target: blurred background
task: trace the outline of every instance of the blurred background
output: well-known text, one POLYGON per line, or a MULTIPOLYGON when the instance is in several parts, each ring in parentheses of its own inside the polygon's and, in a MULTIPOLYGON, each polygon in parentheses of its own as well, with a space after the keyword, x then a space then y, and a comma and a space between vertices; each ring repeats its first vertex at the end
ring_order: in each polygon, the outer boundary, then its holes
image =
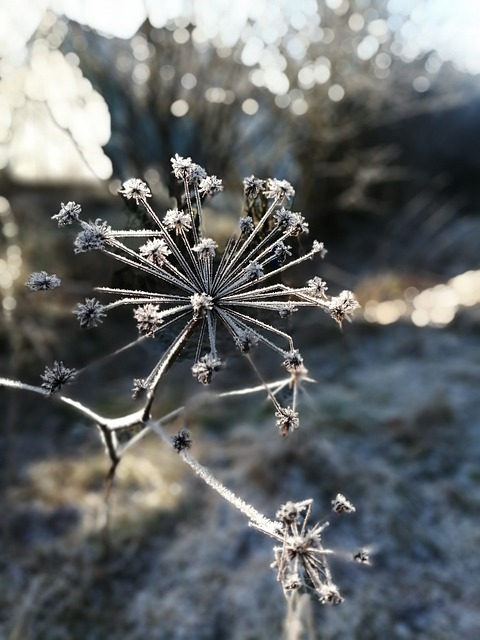
MULTIPOLYGON (((329 252, 320 270, 333 295, 345 288, 354 290, 362 306, 352 325, 340 332, 324 318, 296 318, 292 329, 316 384, 307 390, 303 430, 286 442, 277 437, 270 412, 259 402, 256 408, 225 406, 190 412, 198 437, 197 456, 270 516, 287 499, 315 498, 318 519, 326 515, 331 497, 339 490, 356 503, 358 511, 349 522, 331 523, 331 546, 373 544, 378 554, 371 567, 336 566, 339 586, 348 599, 340 609, 312 608, 312 624, 321 638, 479 638, 480 616, 477 610, 480 491, 478 420, 480 263, 480 6, 476 0, 249 0, 233 3, 223 0, 83 0, 0 0, 0 374, 37 384, 44 367, 58 358, 84 371, 72 393, 112 416, 126 410, 131 379, 149 354, 135 347, 112 358, 106 355, 137 337, 128 314, 111 318, 96 332, 79 334, 71 309, 97 286, 114 283, 119 268, 96 255, 73 257, 71 233, 60 230, 50 219, 66 201, 81 202, 86 220, 100 217, 118 226, 132 224, 132 214, 115 194, 125 178, 142 177, 149 183, 157 212, 167 209, 178 194, 168 160, 176 153, 189 157, 223 179, 226 191, 210 204, 218 232, 242 211, 242 179, 252 174, 289 180, 297 190, 294 205, 309 221, 311 236, 324 242, 329 252), (63 287, 53 292, 31 293, 24 285, 29 273, 44 270, 63 278, 63 287)), ((107 465, 95 433, 67 411, 38 399, 1 391, 1 522, 0 635, 10 639, 121 638, 247 639, 280 637, 286 607, 270 566, 272 548, 186 471, 161 444, 151 440, 132 450, 120 466, 110 514, 110 538, 106 543, 103 483, 107 465)), ((159 415, 198 391, 182 382, 189 363, 180 364, 158 404, 159 415)))

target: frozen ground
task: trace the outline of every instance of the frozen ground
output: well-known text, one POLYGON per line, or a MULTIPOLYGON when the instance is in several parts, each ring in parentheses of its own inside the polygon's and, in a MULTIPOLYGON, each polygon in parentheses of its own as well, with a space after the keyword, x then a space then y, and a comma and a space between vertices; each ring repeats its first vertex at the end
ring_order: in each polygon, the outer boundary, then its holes
MULTIPOLYGON (((314 498, 314 518, 331 520, 324 542, 339 552, 333 563, 333 574, 346 602, 330 609, 312 602, 309 613, 315 638, 351 640, 477 640, 480 630, 478 595, 480 588, 480 440, 479 431, 480 323, 476 308, 445 329, 419 329, 405 323, 384 327, 356 322, 341 334, 328 325, 321 327, 322 342, 315 344, 318 327, 305 325, 297 336, 310 371, 319 384, 307 386, 301 428, 286 441, 278 437, 270 409, 259 402, 219 404, 190 416, 195 455, 225 483, 271 517, 283 501, 314 498), (355 502, 357 513, 336 519, 329 511, 330 499, 339 491, 355 502), (344 552, 370 545, 373 564, 369 567, 349 562, 344 552)), ((29 428, 15 427, 16 477, 4 493, 2 509, 3 542, 0 549, 0 636, 13 640, 102 639, 243 640, 281 638, 285 611, 283 595, 270 564, 273 556, 270 541, 246 525, 246 520, 213 494, 159 440, 147 439, 121 463, 111 506, 109 540, 103 534, 105 514, 102 485, 107 462, 93 432, 56 406, 46 411, 44 400, 37 412, 39 423, 29 428)))

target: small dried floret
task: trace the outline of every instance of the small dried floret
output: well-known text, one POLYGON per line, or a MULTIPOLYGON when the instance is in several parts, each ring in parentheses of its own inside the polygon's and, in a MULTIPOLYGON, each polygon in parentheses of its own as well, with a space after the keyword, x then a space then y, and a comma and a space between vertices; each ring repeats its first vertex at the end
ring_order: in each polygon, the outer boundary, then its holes
POLYGON ((299 213, 291 212, 289 223, 287 227, 287 231, 293 236, 297 236, 303 233, 309 233, 309 226, 304 217, 299 213))
POLYGON ((356 511, 354 505, 342 494, 338 493, 332 501, 332 509, 335 513, 339 514, 346 513, 352 513, 356 511))
POLYGON ((75 369, 66 368, 61 361, 55 361, 51 368, 45 367, 44 373, 40 376, 43 381, 41 386, 48 391, 49 394, 53 394, 61 390, 63 386, 73 381, 76 376, 77 372, 75 369))
POLYGON ((302 584, 300 577, 298 573, 291 573, 286 576, 282 582, 282 587, 286 593, 293 591, 299 590, 301 588, 302 584))
POLYGON ((198 186, 207 176, 205 169, 196 163, 192 163, 190 174, 190 180, 197 183, 198 186))
POLYGON ((148 303, 136 308, 133 313, 134 317, 137 322, 137 326, 140 332, 144 333, 152 337, 164 321, 160 312, 159 305, 148 303))
POLYGON ((203 238, 193 247, 193 251, 197 252, 201 259, 209 259, 214 257, 218 245, 213 239, 209 238, 203 238))
POLYGON ((275 413, 276 421, 276 425, 279 429, 280 433, 283 437, 286 437, 292 432, 299 427, 299 422, 298 413, 294 411, 291 407, 284 408, 280 407, 275 413))
POLYGON ((253 281, 257 280, 263 276, 264 274, 263 268, 255 261, 251 261, 245 268, 245 273, 249 281, 253 281))
POLYGON ((350 321, 354 311, 360 306, 357 301, 352 291, 344 290, 337 296, 330 299, 329 303, 330 315, 341 327, 343 321, 346 320, 350 321))
POLYGON ((319 253, 321 258, 323 259, 326 255, 328 252, 324 245, 324 243, 316 240, 313 243, 312 247, 312 251, 315 253, 319 253))
POLYGON ((207 177, 206 171, 199 165, 193 162, 190 157, 184 158, 176 154, 173 158, 171 158, 172 169, 176 178, 188 182, 196 181, 198 184, 202 180, 207 177))
POLYGON ((267 180, 267 186, 264 194, 267 198, 271 198, 282 199, 292 197, 295 195, 295 191, 292 186, 288 181, 284 180, 272 179, 267 180))
POLYGON ((124 196, 127 199, 134 199, 137 204, 141 201, 143 201, 152 196, 151 192, 148 186, 145 182, 140 179, 136 178, 132 178, 123 183, 122 188, 118 192, 119 194, 124 196))
POLYGON ((25 284, 29 288, 33 291, 50 290, 54 289, 60 286, 61 281, 55 274, 49 275, 45 270, 40 272, 35 272, 31 273, 28 279, 25 284))
POLYGON ((65 204, 62 201, 61 207, 58 213, 51 217, 58 222, 58 226, 65 226, 73 223, 79 220, 79 215, 81 212, 81 205, 77 204, 72 201, 70 201, 65 204))
POLYGON ((221 366, 221 361, 216 357, 211 354, 207 354, 192 366, 192 374, 197 378, 199 382, 205 385, 210 383, 213 377, 213 373, 218 371, 221 366))
POLYGON ((247 235, 251 233, 254 229, 254 225, 253 220, 251 216, 247 216, 240 218, 239 225, 240 223, 240 231, 242 235, 247 235))
POLYGON ((291 246, 283 244, 283 241, 278 241, 274 247, 274 255, 277 259, 280 264, 283 264, 292 254, 291 250, 291 246))
POLYGON ((172 445, 176 452, 179 453, 183 451, 191 448, 192 444, 192 439, 190 433, 187 429, 181 429, 176 435, 172 437, 172 445))
POLYGON ((276 514, 276 518, 286 525, 291 525, 299 518, 301 511, 297 503, 291 502, 293 501, 289 501, 281 506, 278 510, 276 514))
POLYGON ((279 316, 282 318, 287 318, 289 317, 298 311, 298 308, 292 303, 285 302, 281 308, 279 310, 279 316))
POLYGON ((244 188, 244 194, 247 199, 255 199, 263 190, 265 186, 265 181, 258 178, 253 175, 243 180, 244 188))
POLYGON ((165 226, 168 230, 174 231, 178 235, 183 232, 187 232, 191 227, 191 220, 190 216, 186 213, 177 209, 172 209, 167 211, 164 217, 163 222, 165 226))
POLYGON ((222 180, 218 179, 217 176, 213 175, 211 176, 207 176, 200 181, 199 186, 199 191, 201 195, 208 196, 212 196, 219 192, 223 191, 223 187, 222 180))
POLYGON ((328 289, 327 283, 321 278, 317 276, 307 281, 308 293, 314 297, 325 298, 325 294, 328 289))
POLYGON ((246 329, 236 333, 234 338, 236 344, 242 353, 245 354, 249 353, 251 348, 257 346, 258 342, 258 335, 254 331, 250 329, 246 329))
POLYGON ((353 555, 353 560, 356 562, 363 564, 370 564, 370 556, 369 552, 365 549, 361 549, 353 555))
POLYGON ((139 247, 139 254, 148 261, 157 266, 161 266, 172 252, 163 238, 158 237, 147 241, 145 244, 139 247))
POLYGON ((137 399, 144 395, 148 389, 147 379, 134 379, 133 383, 132 394, 132 399, 137 399))
POLYGON ((292 351, 285 353, 285 358, 283 362, 283 365, 289 373, 293 373, 299 369, 303 366, 303 359, 298 349, 291 350, 292 351))
POLYGON ((341 604, 344 600, 340 594, 336 585, 332 584, 327 584, 322 586, 319 595, 319 599, 322 604, 336 605, 341 604))
POLYGON ((98 218, 95 222, 88 222, 81 221, 81 224, 83 231, 79 233, 74 243, 74 249, 75 253, 85 252, 95 250, 101 250, 105 248, 107 238, 112 228, 105 222, 98 218))
POLYGON ((283 229, 287 229, 290 224, 292 217, 292 212, 282 207, 275 212, 273 216, 276 224, 279 228, 283 229))
POLYGON ((102 318, 106 316, 105 306, 94 298, 86 298, 84 303, 79 303, 73 311, 80 323, 80 328, 89 328, 94 327, 103 322, 102 318))
POLYGON ((175 177, 179 179, 183 179, 190 174, 193 163, 190 157, 185 158, 176 153, 174 157, 171 158, 172 171, 173 171, 175 177))
POLYGON ((213 309, 214 304, 212 296, 205 293, 195 293, 190 298, 195 317, 204 317, 205 313, 213 309))

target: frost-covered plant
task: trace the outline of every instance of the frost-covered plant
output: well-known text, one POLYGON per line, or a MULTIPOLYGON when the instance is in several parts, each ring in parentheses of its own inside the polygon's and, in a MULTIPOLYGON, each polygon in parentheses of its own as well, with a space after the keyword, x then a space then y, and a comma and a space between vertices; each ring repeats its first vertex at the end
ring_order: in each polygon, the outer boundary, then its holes
MULTIPOLYGON (((179 328, 176 337, 147 376, 134 385, 134 394, 145 393, 149 408, 162 377, 188 341, 196 339, 196 353, 191 373, 202 383, 207 385, 224 365, 217 344, 217 335, 221 325, 229 333, 237 349, 248 358, 253 347, 263 343, 277 354, 290 376, 293 393, 292 407, 282 407, 273 394, 268 394, 274 405, 279 432, 286 436, 300 425, 296 409, 297 387, 305 371, 303 360, 292 339, 274 320, 261 318, 267 312, 284 318, 302 307, 316 307, 328 313, 341 325, 358 306, 352 292, 344 291, 337 297, 327 297, 324 282, 317 276, 302 287, 285 286, 280 280, 281 274, 295 265, 326 253, 323 243, 314 240, 309 251, 298 258, 292 258, 292 247, 286 242, 308 232, 308 225, 301 214, 286 208, 296 192, 286 180, 260 181, 252 176, 244 181, 245 196, 251 201, 262 195, 270 204, 256 223, 249 214, 240 219, 237 233, 230 238, 223 252, 219 253, 217 242, 203 233, 202 197, 211 196, 224 189, 217 176, 210 176, 190 159, 176 155, 172 160, 173 173, 184 185, 185 200, 183 209, 170 209, 161 218, 148 203, 151 193, 147 185, 139 179, 131 179, 124 183, 119 193, 141 205, 151 219, 154 230, 114 230, 105 221, 81 222, 82 230, 75 240, 75 252, 98 250, 146 274, 160 283, 148 290, 123 289, 116 287, 96 287, 99 293, 115 296, 116 301, 104 304, 91 297, 77 307, 75 313, 83 327, 95 326, 101 322, 104 315, 117 306, 130 305, 140 334, 153 338, 172 324, 179 328)), ((66 216, 56 217, 65 224, 66 216)), ((75 210, 73 202, 68 210, 75 210)))
MULTIPOLYGON (((220 331, 226 332, 237 350, 247 359, 261 381, 257 387, 218 394, 222 396, 263 391, 273 405, 277 426, 282 436, 287 436, 299 427, 297 400, 299 384, 308 379, 303 358, 281 320, 304 307, 317 308, 328 314, 340 325, 351 317, 358 304, 350 290, 330 298, 326 283, 317 275, 299 287, 283 284, 281 277, 288 269, 306 261, 324 257, 326 253, 323 243, 314 240, 309 251, 294 258, 293 240, 308 233, 308 225, 302 215, 290 209, 295 192, 287 180, 261 180, 253 176, 244 180, 245 210, 237 229, 221 252, 215 240, 204 233, 203 200, 223 190, 221 181, 188 158, 176 155, 171 161, 174 177, 183 184, 184 200, 161 216, 150 206, 151 191, 141 179, 129 179, 118 192, 128 200, 132 200, 149 218, 151 228, 116 230, 103 220, 86 221, 81 218, 81 206, 73 202, 64 203, 53 218, 61 226, 79 224, 81 229, 74 242, 75 253, 99 251, 147 276, 145 290, 103 286, 96 289, 102 301, 91 296, 73 310, 82 328, 92 328, 102 323, 108 312, 120 306, 130 306, 142 340, 153 340, 168 327, 174 329, 173 337, 154 366, 141 378, 133 379, 133 394, 140 408, 130 414, 114 419, 99 415, 83 404, 61 393, 63 387, 76 377, 77 372, 57 361, 43 372, 41 387, 0 378, 0 385, 21 388, 57 398, 94 422, 100 430, 111 464, 109 479, 110 486, 122 454, 149 431, 158 434, 208 484, 248 517, 250 524, 276 541, 274 564, 286 595, 302 590, 313 592, 322 603, 335 604, 342 601, 328 568, 327 559, 330 552, 324 549, 321 535, 327 524, 308 526, 313 500, 286 504, 277 512, 277 521, 270 520, 218 482, 191 454, 192 439, 186 427, 171 439, 164 433, 163 425, 183 412, 182 407, 159 419, 151 416, 153 401, 166 372, 174 363, 188 342, 194 341, 196 345, 191 371, 201 384, 208 385, 225 366, 218 339, 220 331), (281 381, 265 383, 250 353, 261 344, 274 352, 287 374, 281 381), (291 405, 283 406, 278 399, 278 391, 288 385, 291 389, 291 405), (137 426, 137 433, 129 440, 118 436, 137 426), (105 295, 114 297, 113 301, 103 301, 105 295)), ((26 284, 34 291, 54 288, 60 284, 59 278, 40 272, 31 275, 26 284)), ((353 511, 353 506, 340 493, 333 502, 334 512, 341 513, 353 511)))

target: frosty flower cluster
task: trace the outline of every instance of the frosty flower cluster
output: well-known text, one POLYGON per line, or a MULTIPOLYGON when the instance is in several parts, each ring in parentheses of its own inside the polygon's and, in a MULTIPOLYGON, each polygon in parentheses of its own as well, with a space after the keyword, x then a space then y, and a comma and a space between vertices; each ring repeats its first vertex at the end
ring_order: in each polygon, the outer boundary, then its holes
POLYGON ((297 386, 306 372, 302 357, 281 320, 304 307, 315 307, 328 314, 339 324, 349 319, 358 305, 351 291, 344 291, 334 298, 327 295, 327 284, 317 275, 298 288, 282 284, 282 276, 286 270, 307 260, 324 257, 326 252, 322 242, 314 241, 303 255, 295 258, 297 238, 308 234, 308 225, 301 214, 290 209, 295 190, 286 180, 262 180, 252 176, 244 180, 245 207, 236 232, 221 252, 215 239, 205 235, 202 209, 205 199, 223 190, 222 181, 189 159, 176 155, 171 160, 173 174, 183 184, 184 197, 177 207, 158 215, 150 205, 151 193, 146 183, 136 178, 125 182, 119 192, 124 198, 134 201, 151 219, 151 228, 139 230, 114 230, 104 220, 86 221, 80 218, 81 206, 69 201, 53 218, 62 226, 72 223, 80 224, 81 230, 74 243, 75 253, 97 250, 146 275, 145 281, 151 283, 145 290, 103 286, 96 289, 103 297, 112 296, 115 300, 107 303, 90 296, 74 310, 82 328, 99 326, 108 312, 119 306, 129 305, 141 336, 153 339, 168 327, 174 328, 174 338, 151 371, 135 383, 134 394, 144 394, 151 400, 166 370, 176 359, 187 342, 196 341, 196 353, 191 371, 201 384, 208 384, 224 366, 224 354, 220 353, 218 337, 221 331, 230 335, 233 345, 253 363, 251 352, 261 344, 275 353, 290 377, 293 391, 291 404, 283 407, 272 392, 267 391, 275 410, 276 423, 281 434, 286 436, 298 427, 299 420, 296 408, 297 386))

